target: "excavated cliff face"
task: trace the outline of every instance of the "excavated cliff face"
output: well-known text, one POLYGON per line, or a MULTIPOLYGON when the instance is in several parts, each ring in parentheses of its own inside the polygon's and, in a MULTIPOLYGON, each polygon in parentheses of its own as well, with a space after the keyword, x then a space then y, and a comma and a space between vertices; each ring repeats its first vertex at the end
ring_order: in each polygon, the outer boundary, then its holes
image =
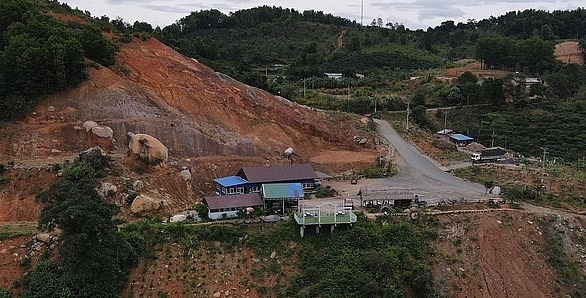
POLYGON ((364 125, 352 117, 343 115, 331 115, 298 105, 236 81, 178 53, 155 39, 136 41, 122 45, 117 57, 117 65, 111 68, 99 67, 88 68, 89 79, 77 88, 56 94, 41 103, 34 113, 22 121, 1 127, 4 141, 0 145, 0 155, 11 158, 41 157, 56 153, 78 152, 92 146, 98 145, 107 150, 122 154, 127 153, 128 132, 148 134, 158 139, 169 148, 169 156, 180 158, 215 156, 241 156, 262 158, 281 155, 286 148, 294 146, 296 154, 308 158, 325 150, 342 150, 359 151, 369 146, 360 145, 353 141, 354 136, 372 137, 364 125), (103 138, 86 131, 82 126, 85 121, 95 121, 99 126, 112 128, 112 138, 103 138))

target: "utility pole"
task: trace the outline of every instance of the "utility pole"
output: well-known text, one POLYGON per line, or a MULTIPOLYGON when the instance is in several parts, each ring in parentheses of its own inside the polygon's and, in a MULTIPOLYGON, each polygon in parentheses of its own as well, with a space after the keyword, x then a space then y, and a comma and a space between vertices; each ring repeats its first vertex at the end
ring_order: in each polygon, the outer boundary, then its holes
POLYGON ((409 128, 409 105, 410 103, 408 102, 407 108, 406 125, 406 129, 408 132, 409 128))
POLYGON ((548 148, 546 147, 541 147, 539 148, 543 150, 542 167, 542 171, 543 171, 541 179, 541 183, 545 182, 544 181, 545 171, 545 167, 546 155, 548 148))
POLYGON ((348 82, 347 93, 347 107, 349 110, 350 95, 350 86, 348 82))
POLYGON ((445 117, 444 122, 444 134, 446 134, 447 122, 447 116, 448 110, 446 109, 443 111, 445 112, 444 119, 445 117))
POLYGON ((303 81, 303 98, 305 102, 306 94, 306 78, 304 78, 303 81))
POLYGON ((361 5, 361 27, 363 24, 363 14, 364 8, 363 10, 364 6, 364 0, 362 0, 361 5))

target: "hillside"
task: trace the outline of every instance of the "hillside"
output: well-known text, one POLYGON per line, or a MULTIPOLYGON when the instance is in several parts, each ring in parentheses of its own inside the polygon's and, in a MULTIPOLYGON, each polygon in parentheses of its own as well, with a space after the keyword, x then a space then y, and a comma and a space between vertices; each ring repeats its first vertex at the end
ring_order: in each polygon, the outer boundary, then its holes
MULTIPOLYGON (((291 161, 313 163, 316 169, 331 173, 357 170, 371 165, 379 154, 374 144, 373 133, 369 127, 354 116, 316 111, 238 82, 178 53, 155 39, 136 40, 120 46, 115 67, 107 68, 89 62, 93 67, 88 68, 89 78, 78 87, 53 94, 39 104, 35 110, 22 120, 3 123, 0 127, 0 163, 15 163, 15 168, 6 175, 10 182, 0 195, 2 206, 2 221, 35 221, 41 208, 34 198, 37 191, 46 187, 55 180, 55 174, 42 170, 74 159, 82 151, 94 146, 100 146, 113 156, 119 176, 109 181, 122 190, 129 179, 142 179, 146 184, 145 191, 169 198, 174 204, 170 210, 186 208, 212 192, 212 178, 234 174, 239 167, 247 165, 282 164, 288 162, 282 155, 286 148, 293 147, 296 154, 291 161), (144 133, 154 136, 169 148, 169 167, 152 173, 137 172, 137 165, 128 155, 128 132, 144 133), (82 126, 88 119, 113 130, 113 137, 97 137, 82 126), (182 169, 190 169, 193 177, 187 184, 177 173, 182 169), (359 144, 354 140, 355 135, 369 140, 366 144, 359 144)), ((125 193, 119 193, 112 200, 123 203, 125 193)))
POLYGON ((5 137, 0 145, 0 154, 4 160, 48 157, 52 149, 61 151, 58 155, 65 155, 78 152, 98 143, 119 154, 126 154, 127 132, 147 133, 161 140, 170 150, 172 159, 196 158, 216 156, 238 156, 260 164, 267 160, 277 162, 285 162, 278 157, 288 147, 293 147, 300 159, 307 161, 324 151, 361 151, 366 149, 354 142, 353 137, 358 134, 370 139, 372 135, 368 128, 351 116, 329 114, 298 105, 255 88, 242 84, 174 51, 155 39, 143 41, 136 40, 122 45, 117 57, 118 64, 114 68, 97 67, 89 68, 89 79, 78 87, 51 96, 40 105, 34 113, 14 125, 7 124, 1 128, 5 137), (112 146, 103 140, 98 141, 79 128, 86 120, 92 120, 102 125, 111 127, 114 131, 112 146))
MULTIPOLYGON (((115 64, 107 66, 85 56, 88 76, 81 84, 50 94, 23 118, 0 124, 0 298, 9 290, 14 294, 47 293, 70 290, 53 281, 75 280, 75 289, 89 288, 93 280, 108 280, 99 284, 124 297, 370 297, 479 296, 532 297, 579 296, 585 293, 586 251, 583 214, 534 206, 530 191, 521 194, 530 204, 521 204, 509 196, 510 204, 476 203, 430 206, 418 221, 396 214, 388 216, 355 205, 360 220, 353 226, 337 226, 330 234, 326 226, 318 235, 310 228, 303 238, 293 220, 284 216, 278 224, 250 215, 245 219, 197 223, 190 221, 179 223, 160 222, 175 212, 191 208, 205 196, 213 193, 212 178, 233 174, 242 166, 294 163, 311 163, 316 170, 345 177, 373 165, 380 155, 397 159, 396 150, 378 138, 371 118, 304 106, 238 81, 183 54, 147 34, 132 34, 106 30, 105 35, 118 48, 115 64), (129 132, 153 135, 169 148, 169 159, 157 166, 129 155, 129 132), (84 150, 94 146, 104 147, 111 159, 89 172, 86 165, 69 164, 84 150), (129 205, 138 194, 151 196, 162 203, 145 214, 133 213, 129 205), (42 236, 38 230, 56 223, 60 228, 42 236), (63 265, 86 270, 79 274, 68 274, 63 265), (286 148, 293 147, 296 154, 288 159, 282 155, 286 148), (87 129, 87 121, 95 121, 102 130, 87 129), (125 266, 109 267, 114 260, 125 266), (45 292, 25 292, 31 288, 45 292), (189 179, 182 175, 188 169, 189 179)), ((383 52, 410 67, 428 66, 432 52, 411 61, 399 53, 417 45, 411 41, 399 51, 369 52, 365 44, 371 41, 349 30, 344 51, 366 52, 346 54, 330 49, 332 40, 314 45, 305 43, 293 52, 307 57, 302 63, 289 56, 299 70, 316 58, 337 66, 341 61, 355 66, 362 62, 376 70, 383 52), (332 51, 333 61, 312 55, 332 51)), ((555 189, 555 199, 568 195, 583 203, 583 178, 548 177, 544 172, 530 172, 524 165, 503 171, 500 178, 535 183, 535 192, 555 189)), ((538 116, 556 125, 555 119, 579 119, 579 97, 559 109, 552 109, 544 98, 523 104, 542 108, 538 116)), ((482 79, 502 77, 507 71, 481 69, 478 61, 437 73, 449 80, 456 81, 469 70, 482 79)), ((383 181, 390 187, 398 187, 394 180, 359 179, 357 184, 337 178, 327 182, 339 194, 355 196, 357 189, 371 187, 373 181, 383 181)), ((430 75, 408 81, 426 88, 427 104, 438 98, 429 98, 433 92, 447 97, 448 89, 430 75)), ((442 162, 428 150, 435 149, 432 138, 413 127, 406 135, 428 156, 442 162)), ((471 167, 470 180, 483 184, 491 167, 471 167)), ((484 119, 476 112, 474 118, 459 117, 480 135, 484 119)), ((343 80, 332 85, 340 88, 344 102, 350 109, 350 84, 343 80)), ((353 96, 366 96, 357 103, 370 102, 371 91, 363 80, 353 96)), ((382 28, 371 27, 372 39, 388 37, 382 28)), ((79 18, 50 13, 61 20, 82 23, 79 18)), ((217 28, 220 34, 237 33, 246 29, 217 28)), ((425 117, 426 98, 422 96, 418 112, 425 117)), ((517 119, 494 116, 503 126, 517 119)), ((452 109, 449 116, 452 123, 461 109, 452 109)), ((560 131, 574 131, 573 126, 558 126, 560 131)), ((540 135, 516 132, 529 139, 540 135)), ((436 121, 441 122, 440 109, 435 109, 436 121)), ((405 184, 416 185, 420 181, 406 179, 405 184)), ((487 111, 492 110, 480 104, 473 107, 487 111)), ((228 49, 238 58, 238 47, 228 49)), ((312 205, 327 199, 310 199, 312 205)), ((582 142, 573 148, 579 155, 582 142)), ((511 115, 525 115, 510 108, 511 115)), ((336 23, 330 34, 339 33, 336 23)), ((553 156, 557 149, 547 144, 553 156)))

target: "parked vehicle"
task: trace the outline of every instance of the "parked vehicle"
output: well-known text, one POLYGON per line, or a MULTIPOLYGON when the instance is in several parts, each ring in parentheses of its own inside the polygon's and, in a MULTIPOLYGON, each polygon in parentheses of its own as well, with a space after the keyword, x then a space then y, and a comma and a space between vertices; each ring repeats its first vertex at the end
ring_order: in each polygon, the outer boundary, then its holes
POLYGON ((490 148, 482 149, 480 152, 472 153, 470 157, 472 163, 491 162, 493 162, 499 159, 503 158, 506 152, 503 148, 499 147, 494 147, 490 148))

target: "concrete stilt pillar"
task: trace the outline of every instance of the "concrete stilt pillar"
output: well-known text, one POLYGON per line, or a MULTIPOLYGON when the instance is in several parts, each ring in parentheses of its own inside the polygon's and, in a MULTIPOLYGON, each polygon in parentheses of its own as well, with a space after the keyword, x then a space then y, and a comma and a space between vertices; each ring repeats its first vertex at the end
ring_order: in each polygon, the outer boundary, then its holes
POLYGON ((335 225, 330 225, 330 233, 333 233, 335 225))
POLYGON ((316 234, 319 234, 319 225, 316 225, 316 234))
POLYGON ((304 235, 304 226, 300 226, 300 236, 303 237, 304 235))

